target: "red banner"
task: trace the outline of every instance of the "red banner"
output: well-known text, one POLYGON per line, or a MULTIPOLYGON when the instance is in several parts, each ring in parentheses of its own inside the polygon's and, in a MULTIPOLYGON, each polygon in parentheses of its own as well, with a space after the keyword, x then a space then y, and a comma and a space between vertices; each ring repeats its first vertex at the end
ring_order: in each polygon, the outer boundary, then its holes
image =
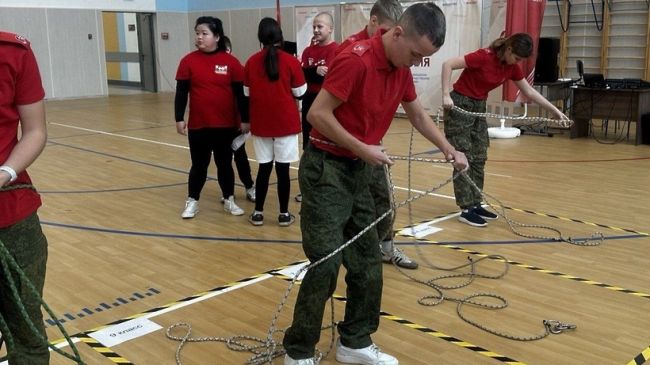
MULTIPOLYGON (((535 65, 536 61, 539 38, 546 5, 546 0, 507 0, 507 10, 505 36, 506 37, 516 33, 527 33, 533 38, 533 54, 528 58, 519 63, 529 84, 533 84, 535 65)), ((528 102, 521 94, 520 91, 512 81, 508 81, 504 86, 502 99, 506 101, 515 102, 515 101, 528 102)))

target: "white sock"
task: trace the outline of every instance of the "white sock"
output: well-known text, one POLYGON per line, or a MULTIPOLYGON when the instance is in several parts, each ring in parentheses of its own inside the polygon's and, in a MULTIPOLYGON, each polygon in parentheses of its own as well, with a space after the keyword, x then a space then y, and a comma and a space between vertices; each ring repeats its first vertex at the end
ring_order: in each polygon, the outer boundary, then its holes
POLYGON ((380 245, 383 252, 388 253, 392 252, 391 247, 392 249, 393 243, 393 241, 391 240, 384 240, 382 241, 381 241, 380 245))

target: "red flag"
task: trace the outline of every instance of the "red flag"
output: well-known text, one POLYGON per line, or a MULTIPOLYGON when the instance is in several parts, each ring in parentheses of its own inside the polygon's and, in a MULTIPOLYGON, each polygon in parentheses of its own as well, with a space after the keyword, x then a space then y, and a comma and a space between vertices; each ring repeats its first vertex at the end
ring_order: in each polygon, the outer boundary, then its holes
MULTIPOLYGON (((505 38, 516 33, 528 33, 533 40, 533 53, 529 58, 522 60, 519 64, 529 84, 533 85, 534 74, 539 38, 546 4, 546 0, 508 0, 507 7, 505 38)), ((509 102, 520 101, 527 102, 520 91, 512 81, 508 81, 504 86, 502 99, 509 102)))

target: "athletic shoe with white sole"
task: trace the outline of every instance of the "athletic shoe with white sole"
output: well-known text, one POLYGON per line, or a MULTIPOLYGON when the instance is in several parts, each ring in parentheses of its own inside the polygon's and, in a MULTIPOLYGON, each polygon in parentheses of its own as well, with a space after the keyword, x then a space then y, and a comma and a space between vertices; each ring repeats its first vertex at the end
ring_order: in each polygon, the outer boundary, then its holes
POLYGON ((489 220, 493 220, 498 218, 498 215, 484 208, 480 205, 477 205, 477 206, 473 208, 473 211, 484 219, 489 220))
POLYGON ((417 269, 418 263, 413 260, 409 257, 400 249, 394 246, 393 248, 393 252, 389 254, 385 253, 382 248, 382 260, 387 263, 391 263, 394 259, 396 265, 403 268, 410 269, 417 269))
POLYGON ((467 209, 462 211, 459 217, 459 221, 475 227, 484 227, 488 224, 484 218, 474 212, 474 209, 467 209))
POLYGON ((224 210, 229 213, 236 216, 244 215, 244 211, 238 206, 237 206, 234 200, 234 196, 230 196, 229 198, 224 201, 224 210))
POLYGON ((340 363, 370 365, 398 365, 399 361, 394 357, 383 352, 374 344, 362 349, 354 349, 343 346, 339 340, 337 344, 336 360, 340 363))
POLYGON ((254 184, 251 188, 246 189, 246 197, 249 201, 254 202, 256 201, 256 192, 254 184))
POLYGON ((192 198, 188 197, 185 203, 185 207, 181 215, 182 219, 190 219, 192 218, 198 213, 199 209, 199 202, 196 200, 192 198))
POLYGON ((317 365, 317 363, 313 358, 305 359, 301 359, 295 360, 293 359, 287 354, 284 359, 284 365, 317 365))

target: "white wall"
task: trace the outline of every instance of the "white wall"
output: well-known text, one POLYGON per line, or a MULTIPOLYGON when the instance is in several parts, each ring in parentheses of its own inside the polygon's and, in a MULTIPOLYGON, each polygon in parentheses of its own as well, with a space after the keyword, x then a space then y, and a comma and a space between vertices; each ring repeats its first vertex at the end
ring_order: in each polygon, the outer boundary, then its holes
POLYGON ((86 9, 61 9, 41 8, 37 9, 17 8, 3 8, 0 12, 0 26, 2 30, 23 35, 30 41, 39 65, 47 98, 71 98, 107 95, 106 71, 101 11, 86 9))
POLYGON ((75 9, 94 9, 109 11, 129 11, 152 12, 156 10, 156 0, 113 0, 109 1, 105 0, 0 0, 0 7, 33 8, 52 8, 75 9))

